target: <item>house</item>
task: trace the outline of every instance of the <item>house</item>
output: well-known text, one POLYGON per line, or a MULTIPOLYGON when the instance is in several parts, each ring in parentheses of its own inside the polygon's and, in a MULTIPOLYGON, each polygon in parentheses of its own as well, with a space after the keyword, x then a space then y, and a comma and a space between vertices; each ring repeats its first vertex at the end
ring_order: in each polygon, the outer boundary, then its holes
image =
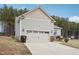
POLYGON ((3 21, 0 20, 0 36, 8 36, 9 32, 10 32, 7 28, 7 24, 3 21), (8 32, 7 33, 7 31, 8 31, 8 32))
POLYGON ((0 21, 0 34, 1 36, 4 32, 4 22, 2 21, 0 21))
POLYGON ((54 26, 54 36, 55 36, 58 37, 56 36, 61 36, 61 30, 62 28, 55 25, 54 26))
POLYGON ((48 15, 44 10, 43 12, 43 9, 39 7, 40 8, 37 8, 33 10, 23 14, 17 17, 16 16, 15 23, 15 37, 20 40, 22 35, 25 35, 26 37, 26 42, 33 42, 37 43, 42 42, 48 42, 53 40, 54 38, 54 28, 55 30, 54 25, 55 20, 49 16, 48 15), (54 22, 51 22, 51 18, 53 21, 54 22))

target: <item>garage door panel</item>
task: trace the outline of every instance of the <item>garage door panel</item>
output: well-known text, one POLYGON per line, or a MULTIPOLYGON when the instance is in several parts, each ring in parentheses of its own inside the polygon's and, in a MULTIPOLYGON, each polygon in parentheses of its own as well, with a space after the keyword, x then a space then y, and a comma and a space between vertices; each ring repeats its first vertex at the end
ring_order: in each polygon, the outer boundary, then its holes
POLYGON ((38 37, 36 33, 28 33, 27 38, 27 42, 32 42, 36 41, 38 37))
POLYGON ((31 42, 29 43, 34 42, 36 43, 41 42, 48 42, 49 37, 49 33, 41 32, 37 31, 39 32, 35 31, 31 31, 33 32, 27 34, 27 38, 26 42, 31 42))

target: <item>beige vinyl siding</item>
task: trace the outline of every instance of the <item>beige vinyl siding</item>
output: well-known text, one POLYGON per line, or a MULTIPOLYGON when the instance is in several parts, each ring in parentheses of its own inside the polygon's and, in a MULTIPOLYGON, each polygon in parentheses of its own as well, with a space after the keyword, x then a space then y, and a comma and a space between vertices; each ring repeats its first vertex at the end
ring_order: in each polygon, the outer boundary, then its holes
POLYGON ((38 20, 40 21, 36 20, 22 20, 22 26, 24 29, 33 30, 38 30, 42 31, 40 30, 47 31, 51 30, 51 25, 50 21, 42 21, 38 20))
POLYGON ((25 15, 26 20, 28 18, 36 19, 39 20, 39 19, 42 20, 50 20, 50 18, 45 14, 40 10, 42 9, 37 8, 39 9, 37 9, 32 12, 30 12, 30 13, 25 15))
POLYGON ((20 21, 18 20, 21 20, 16 17, 15 20, 15 37, 18 38, 20 37, 20 21), (18 21, 19 21, 19 22, 18 23, 18 21))
POLYGON ((30 30, 43 31, 49 31, 50 32, 52 28, 51 23, 51 22, 50 18, 39 9, 35 10, 34 11, 29 13, 30 14, 25 15, 25 17, 22 21, 21 19, 21 33, 22 35, 25 34, 26 30, 30 30), (24 28, 24 32, 22 31, 24 28))

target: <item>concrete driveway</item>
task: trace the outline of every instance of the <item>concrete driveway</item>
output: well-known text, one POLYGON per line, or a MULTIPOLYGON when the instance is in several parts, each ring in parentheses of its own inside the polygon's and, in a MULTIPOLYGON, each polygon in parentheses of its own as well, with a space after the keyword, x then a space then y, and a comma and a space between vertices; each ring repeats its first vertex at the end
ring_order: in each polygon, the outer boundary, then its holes
POLYGON ((24 45, 28 45, 26 46, 28 47, 32 54, 33 55, 79 55, 79 49, 73 48, 68 46, 62 45, 57 42, 50 42, 46 43, 28 43, 24 45))

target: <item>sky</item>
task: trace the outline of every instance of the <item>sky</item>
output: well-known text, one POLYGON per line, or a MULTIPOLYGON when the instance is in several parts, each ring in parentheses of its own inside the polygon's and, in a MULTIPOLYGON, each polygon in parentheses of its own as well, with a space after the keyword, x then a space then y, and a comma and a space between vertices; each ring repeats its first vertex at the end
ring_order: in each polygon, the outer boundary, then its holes
MULTIPOLYGON (((26 8, 30 10, 38 7, 41 6, 42 9, 44 9, 44 11, 48 13, 48 14, 52 16, 53 15, 60 16, 61 17, 65 17, 66 18, 67 17, 71 19, 71 21, 74 16, 76 20, 76 16, 78 21, 79 19, 78 20, 79 14, 79 4, 41 4, 43 5, 37 4, 9 4, 6 6, 13 6, 14 8, 21 9, 26 8)), ((0 8, 4 7, 2 6, 4 5, 0 4, 0 8)))

